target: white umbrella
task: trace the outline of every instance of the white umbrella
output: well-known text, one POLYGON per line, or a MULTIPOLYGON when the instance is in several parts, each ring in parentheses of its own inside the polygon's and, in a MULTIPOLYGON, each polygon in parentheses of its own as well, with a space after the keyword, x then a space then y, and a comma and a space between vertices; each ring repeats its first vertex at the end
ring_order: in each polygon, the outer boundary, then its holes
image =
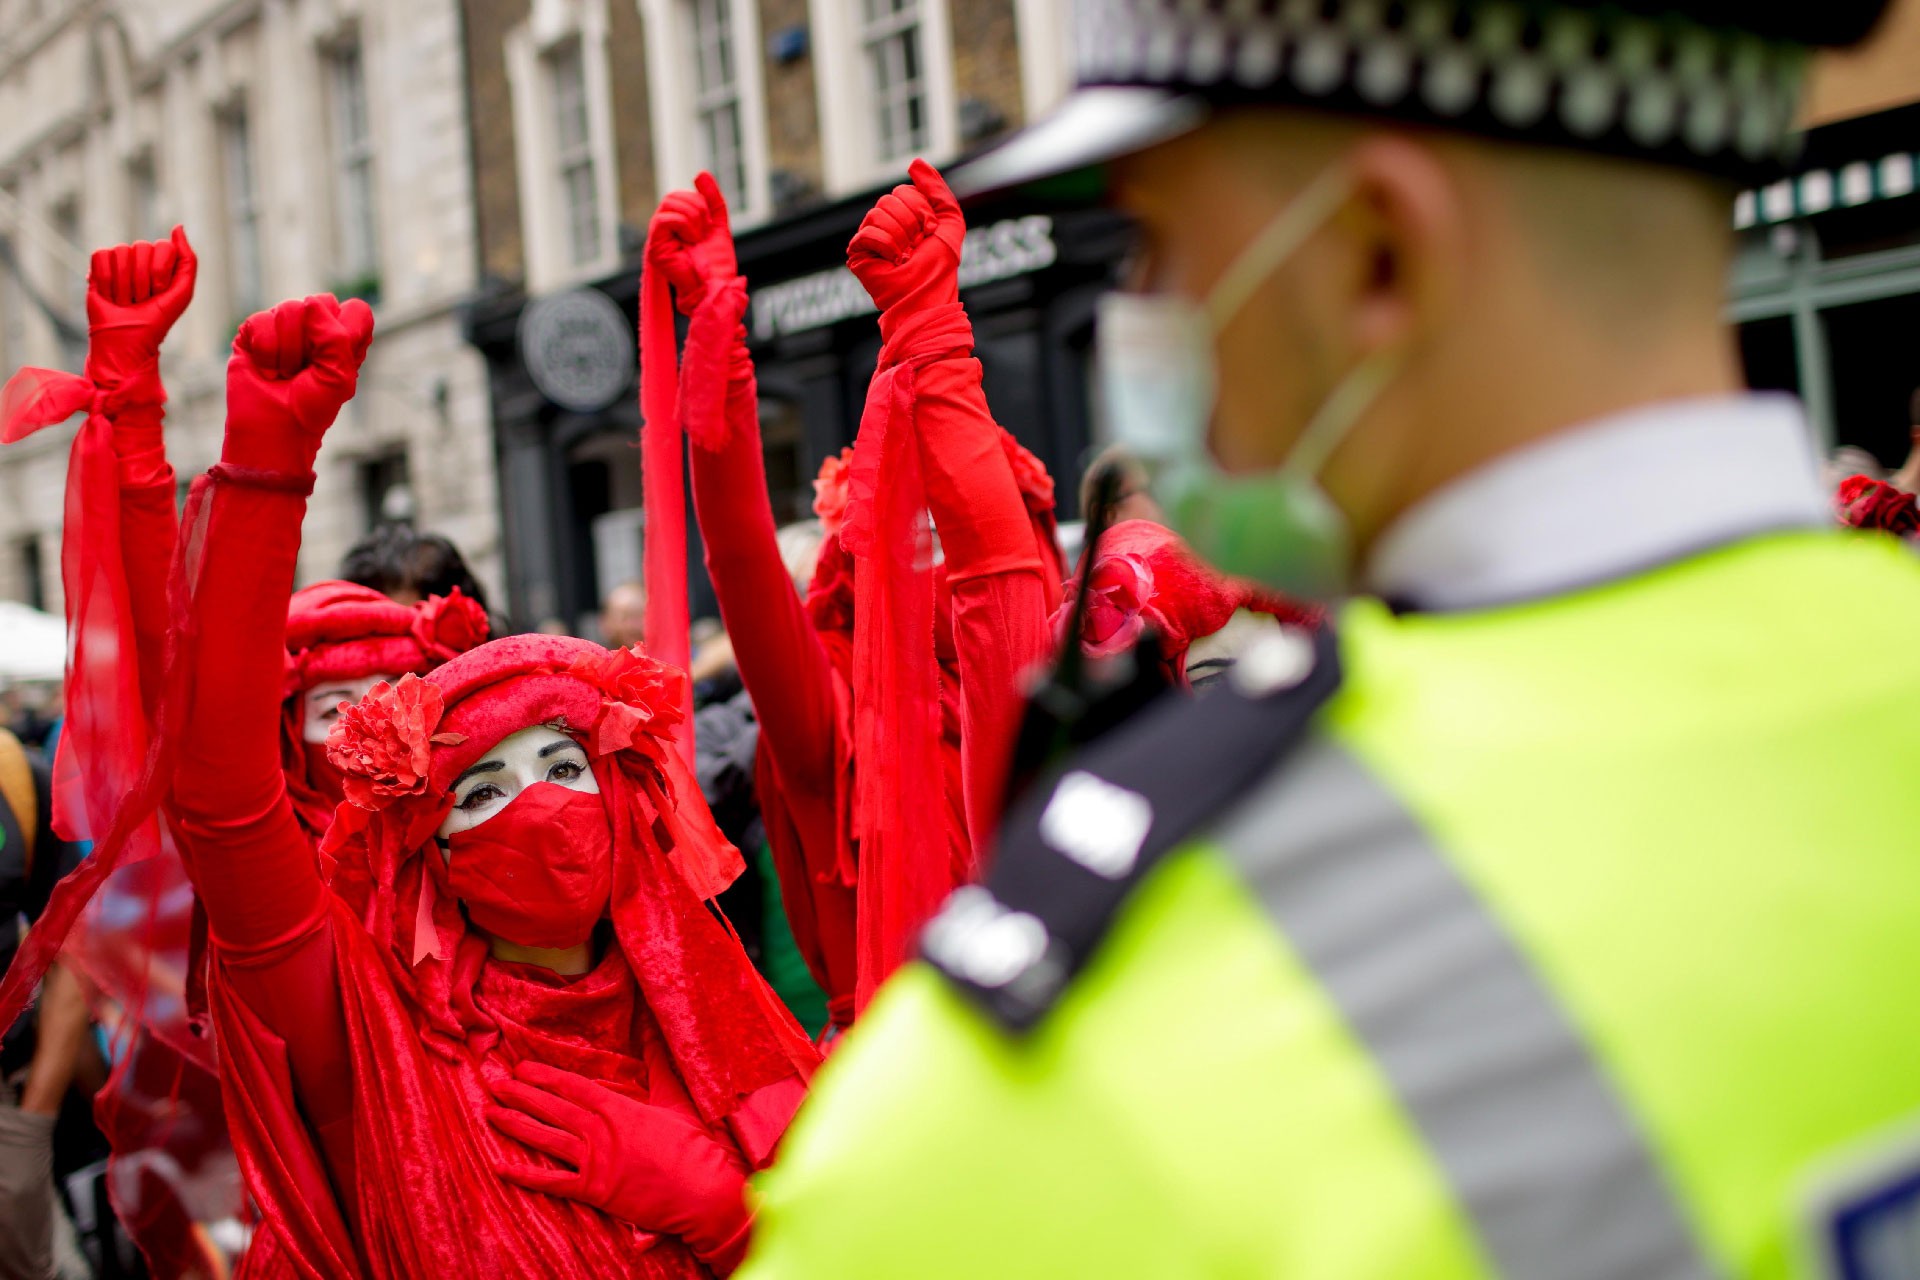
POLYGON ((0 686, 14 683, 60 680, 64 673, 66 654, 66 627, 61 619, 17 602, 0 601, 0 686))

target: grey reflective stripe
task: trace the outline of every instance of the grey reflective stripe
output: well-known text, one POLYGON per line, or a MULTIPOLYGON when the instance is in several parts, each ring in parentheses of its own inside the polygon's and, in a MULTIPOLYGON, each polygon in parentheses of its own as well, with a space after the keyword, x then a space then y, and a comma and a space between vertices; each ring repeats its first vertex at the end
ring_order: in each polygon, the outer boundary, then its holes
MULTIPOLYGON (((1573 1026, 1515 944, 1404 807, 1352 755, 1316 736, 1213 833, 1376 1062, 1446 1177, 1496 1269, 1505 1276, 1562 1280, 1676 1280, 1716 1275, 1636 1125, 1573 1026)), ((1543 832, 1540 857, 1552 857, 1550 833, 1543 832)))

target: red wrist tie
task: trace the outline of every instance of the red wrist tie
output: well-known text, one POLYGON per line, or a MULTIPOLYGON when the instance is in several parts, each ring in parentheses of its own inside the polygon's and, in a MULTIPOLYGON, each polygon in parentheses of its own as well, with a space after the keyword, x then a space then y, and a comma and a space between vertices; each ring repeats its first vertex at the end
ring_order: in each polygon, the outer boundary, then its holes
POLYGON ((313 492, 317 476, 312 472, 301 474, 282 472, 221 462, 210 468, 206 474, 212 482, 307 497, 313 492))

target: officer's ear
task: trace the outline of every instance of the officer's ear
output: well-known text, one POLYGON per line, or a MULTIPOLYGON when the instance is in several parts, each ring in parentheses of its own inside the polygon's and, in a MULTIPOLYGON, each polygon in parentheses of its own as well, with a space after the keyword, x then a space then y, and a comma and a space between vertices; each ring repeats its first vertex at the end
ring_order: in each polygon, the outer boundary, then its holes
POLYGON ((1421 338, 1446 329, 1470 271, 1466 209, 1470 192, 1438 146, 1424 139, 1389 133, 1372 133, 1357 140, 1343 157, 1351 178, 1352 197, 1335 221, 1340 233, 1350 241, 1355 266, 1347 340, 1356 358, 1409 348, 1421 338))

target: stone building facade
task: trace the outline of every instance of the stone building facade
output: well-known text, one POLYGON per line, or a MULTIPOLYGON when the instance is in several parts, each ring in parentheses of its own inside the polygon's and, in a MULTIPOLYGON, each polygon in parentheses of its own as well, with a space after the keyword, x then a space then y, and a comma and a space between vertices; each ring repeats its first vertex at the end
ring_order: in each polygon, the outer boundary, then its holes
MULTIPOLYGON (((816 294, 842 300, 844 245, 877 193, 901 179, 913 155, 950 163, 1051 106, 1068 88, 1068 0, 464 0, 484 290, 471 310, 469 334, 492 371, 512 607, 524 617, 589 628, 600 596, 639 565, 638 421, 631 364, 601 369, 594 352, 632 346, 642 235, 658 198, 709 168, 728 193, 744 273, 781 318, 754 322, 768 468, 781 518, 799 514, 819 459, 851 439, 878 344, 871 315, 812 306, 816 294), (556 305, 581 320, 572 350, 542 318, 556 305)), ((995 403, 1030 411, 1022 436, 1067 423, 1060 440, 1036 440, 1044 455, 1071 464, 1083 432, 1079 389, 1068 412, 1035 396, 1035 386, 1083 378, 1044 352, 1065 351, 1085 324, 1060 322, 1054 300, 1109 271, 1112 242, 1089 236, 1062 252, 1034 210, 985 210, 980 268, 969 291, 995 403)))
MULTIPOLYGON (((202 262, 196 297, 164 349, 169 452, 184 481, 218 458, 224 415, 224 366, 231 338, 244 315, 282 299, 325 290, 368 297, 378 324, 356 400, 347 407, 321 455, 300 561, 303 582, 331 575, 346 548, 383 515, 407 514, 456 540, 490 588, 503 582, 489 394, 484 362, 464 340, 459 308, 475 291, 480 274, 460 7, 452 0, 175 0, 0 0, 0 364, 77 368, 84 351, 84 273, 89 249, 185 226, 202 262)), ((61 608, 58 550, 69 426, 0 451, 0 596, 61 608)))

